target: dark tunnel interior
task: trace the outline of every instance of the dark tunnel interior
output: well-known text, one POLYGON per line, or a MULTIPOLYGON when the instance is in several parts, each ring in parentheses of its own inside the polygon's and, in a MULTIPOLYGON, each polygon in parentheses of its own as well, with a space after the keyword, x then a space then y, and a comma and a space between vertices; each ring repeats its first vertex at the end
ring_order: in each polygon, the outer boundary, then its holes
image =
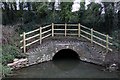
POLYGON ((70 49, 63 49, 59 51, 54 55, 53 60, 62 60, 60 59, 64 60, 62 59, 66 60, 64 59, 70 59, 79 60, 79 55, 74 51, 70 49))

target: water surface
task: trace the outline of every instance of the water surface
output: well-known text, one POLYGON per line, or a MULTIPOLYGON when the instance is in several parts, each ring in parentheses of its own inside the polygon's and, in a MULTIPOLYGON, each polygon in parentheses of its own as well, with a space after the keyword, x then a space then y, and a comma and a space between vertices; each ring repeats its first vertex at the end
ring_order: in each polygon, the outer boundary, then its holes
POLYGON ((114 72, 102 71, 102 70, 104 67, 97 65, 84 62, 79 60, 71 59, 59 59, 61 60, 56 60, 42 63, 35 65, 25 68, 15 71, 14 70, 14 75, 12 75, 12 78, 118 78, 120 77, 118 73, 114 72))

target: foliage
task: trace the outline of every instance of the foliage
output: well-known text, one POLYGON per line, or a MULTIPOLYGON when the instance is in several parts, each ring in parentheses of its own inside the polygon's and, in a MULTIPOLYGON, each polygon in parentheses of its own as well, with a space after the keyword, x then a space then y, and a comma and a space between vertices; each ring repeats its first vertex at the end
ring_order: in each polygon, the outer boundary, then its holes
POLYGON ((81 9, 79 13, 81 13, 81 16, 80 14, 79 18, 83 19, 79 21, 82 21, 80 22, 90 27, 96 28, 96 26, 99 27, 100 23, 102 20, 100 19, 101 17, 101 5, 100 4, 92 3, 88 5, 88 9, 86 10, 84 10, 84 5, 82 11, 84 12, 81 12, 81 9))
POLYGON ((11 73, 11 69, 7 66, 5 66, 0 63, 0 73, 2 73, 2 77, 3 77, 8 74, 11 73))
POLYGON ((104 6, 105 10, 105 23, 106 31, 107 33, 111 33, 114 28, 112 27, 117 27, 113 25, 113 21, 115 13, 114 15, 114 3, 103 3, 105 7, 104 6))
POLYGON ((3 46, 5 44, 13 45, 17 47, 21 46, 20 45, 19 43, 20 39, 19 34, 16 32, 17 28, 16 26, 3 26, 2 29, 2 42, 3 46))
POLYGON ((1 72, 2 70, 2 75, 4 76, 9 73, 11 72, 10 68, 6 66, 9 62, 14 62, 12 61, 16 58, 20 58, 25 57, 25 56, 21 54, 21 50, 19 48, 20 44, 19 41, 20 41, 19 37, 18 32, 15 32, 18 30, 16 26, 3 26, 2 29, 2 34, 3 32, 2 39, 2 48, 0 48, 0 53, 1 51, 2 55, 0 55, 0 60, 1 64, 0 67, 2 68, 1 72))
MULTIPOLYGON (((2 20, 4 24, 11 23, 14 21, 19 21, 19 17, 22 21, 23 19, 23 23, 20 28, 24 30, 29 30, 30 27, 25 27, 28 25, 33 23, 43 25, 48 24, 53 22, 58 23, 66 23, 70 22, 72 23, 76 23, 80 22, 80 23, 85 25, 89 27, 93 27, 93 28, 102 32, 111 33, 111 31, 114 27, 113 26, 114 21, 115 23, 114 16, 114 3, 107 3, 103 2, 104 7, 105 11, 105 14, 101 14, 103 8, 100 4, 92 2, 92 3, 88 5, 88 9, 86 11, 85 6, 85 2, 81 2, 80 5, 80 10, 77 12, 71 12, 72 4, 74 3, 70 2, 61 2, 60 5, 61 9, 60 11, 56 11, 54 6, 54 2, 34 2, 20 3, 20 10, 18 11, 9 8, 9 6, 10 4, 10 7, 13 6, 16 8, 16 3, 5 3, 4 1, 4 4, 6 8, 7 9, 3 10, 3 20, 2 20), (29 10, 25 11, 26 10, 23 10, 25 4, 28 4, 25 6, 28 6, 29 10), (30 5, 32 6, 32 10, 30 10, 30 5)), ((80 0, 83 1, 85 0, 80 0)), ((119 23, 119 18, 118 21, 119 23)), ((34 26, 30 26, 32 27, 34 26)), ((34 28, 30 28, 32 29, 34 28)))
POLYGON ((2 7, 2 18, 3 16, 2 20, 2 24, 6 25, 9 24, 13 24, 13 20, 15 23, 17 19, 18 20, 19 17, 21 17, 21 12, 20 11, 16 11, 16 4, 15 2, 11 3, 13 2, 5 3, 7 2, 1 2, 4 4, 5 8, 4 10, 2 7), (13 10, 13 6, 15 9, 15 10, 13 10))
POLYGON ((85 2, 80 2, 80 10, 78 12, 78 16, 80 24, 84 18, 84 15, 83 17, 85 10, 85 2))
POLYGON ((120 30, 119 29, 112 32, 113 42, 113 43, 116 48, 120 49, 120 37, 119 33, 120 35, 120 30))
POLYGON ((40 17, 44 17, 47 13, 48 10, 47 3, 43 2, 45 3, 40 3, 42 2, 36 4, 40 6, 36 6, 37 10, 38 14, 39 12, 40 17))
POLYGON ((27 32, 35 29, 39 27, 40 27, 40 25, 38 26, 36 22, 34 21, 27 23, 23 25, 18 25, 19 28, 18 33, 22 34, 23 32, 27 32))
POLYGON ((71 20, 73 17, 71 10, 72 2, 62 2, 61 5, 60 17, 62 21, 62 22, 66 22, 66 23, 71 21, 71 20))
POLYGON ((3 64, 7 64, 8 62, 12 62, 14 58, 18 58, 23 57, 25 56, 22 56, 21 51, 19 48, 20 44, 19 41, 20 41, 18 33, 14 30, 17 30, 12 26, 4 26, 2 29, 3 34, 2 39, 2 44, 3 42, 2 49, 2 62, 3 64))
POLYGON ((2 63, 5 64, 9 62, 12 62, 14 58, 16 58, 19 57, 17 58, 21 57, 21 55, 19 49, 17 47, 9 45, 3 45, 2 50, 2 63))
POLYGON ((35 18, 35 13, 31 11, 27 11, 23 13, 23 20, 24 24, 32 22, 35 18))

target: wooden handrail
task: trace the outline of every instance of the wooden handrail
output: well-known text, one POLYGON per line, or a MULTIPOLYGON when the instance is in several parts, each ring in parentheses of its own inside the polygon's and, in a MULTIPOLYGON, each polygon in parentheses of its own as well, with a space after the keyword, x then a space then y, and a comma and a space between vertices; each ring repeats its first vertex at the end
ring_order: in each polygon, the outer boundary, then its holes
POLYGON ((79 37, 82 37, 90 41, 92 42, 90 43, 94 43, 97 44, 102 47, 107 49, 106 50, 108 53, 108 51, 112 51, 112 50, 109 45, 113 45, 110 41, 109 43, 109 39, 111 39, 113 38, 108 35, 106 35, 95 30, 89 28, 80 24, 81 23, 77 24, 66 24, 68 23, 62 24, 56 24, 52 23, 52 24, 42 27, 41 27, 38 29, 36 29, 32 31, 26 32, 26 33, 24 32, 19 36, 24 37, 22 38, 24 39, 19 42, 23 44, 24 45, 20 48, 23 49, 24 53, 26 53, 26 47, 31 45, 39 41, 40 41, 40 45, 42 41, 42 40, 46 38, 51 36, 54 37, 55 35, 59 35, 68 36, 70 35, 73 36, 71 35, 75 36, 75 35, 79 37), (39 39, 33 41, 29 43, 26 43, 26 41, 30 40, 39 36, 39 39), (39 31, 39 35, 37 32, 37 34, 30 37, 27 37, 28 33, 29 35, 36 32, 39 31), (102 44, 97 41, 93 40, 95 39, 99 39, 98 40, 106 43, 107 44, 102 44), (54 27, 57 26, 63 26, 64 28, 65 29, 61 29, 58 27, 54 27), (76 27, 72 29, 73 28, 66 28, 70 26, 76 26, 76 27), (77 33, 70 33, 66 31, 73 31, 77 33), (63 32, 54 32, 56 30, 61 31, 65 31, 63 32), (95 34, 101 35, 101 37, 99 37, 95 34), (89 35, 90 37, 90 38, 86 36, 89 35), (103 39, 102 36, 106 38, 103 39), (50 27, 49 29, 47 28, 50 27), (43 30, 44 28, 44 32, 43 30), (83 34, 84 33, 86 34, 83 34))
MULTIPOLYGON (((93 40, 93 42, 104 48, 105 48, 107 47, 93 40)), ((111 47, 110 49, 109 47, 108 50, 112 51, 111 47)))
POLYGON ((53 29, 56 30, 66 30, 64 29, 53 29))
POLYGON ((56 26, 64 26, 66 24, 53 24, 56 26))
POLYGON ((91 35, 91 34, 83 30, 80 31, 86 34, 91 35))
MULTIPOLYGON (((79 29, 65 29, 68 30, 75 31, 79 29)), ((53 29, 56 30, 66 30, 64 29, 53 29)))
POLYGON ((39 41, 41 39, 38 39, 30 43, 26 44, 26 46, 28 46, 35 43, 39 41))
MULTIPOLYGON (((93 36, 93 37, 102 41, 106 43, 106 40, 105 40, 94 35, 93 36)), ((109 45, 114 45, 112 43, 108 42, 109 45)))
POLYGON ((91 39, 81 34, 82 37, 87 39, 87 40, 91 41, 91 39))
MULTIPOLYGON (((33 33, 37 31, 39 31, 39 29, 35 29, 35 30, 27 32, 26 31, 26 35, 33 33)), ((24 35, 22 34, 19 36, 22 37, 24 35)))
MULTIPOLYGON (((105 37, 106 37, 106 35, 97 31, 94 30, 92 31, 105 37)), ((112 37, 108 36, 109 39, 114 39, 112 37)))
POLYGON ((36 29, 32 31, 26 33, 26 35, 33 33, 37 31, 39 31, 39 29, 36 29))
POLYGON ((82 25, 80 26, 88 30, 92 30, 91 29, 82 25))
POLYGON ((69 24, 66 26, 78 26, 78 24, 69 24))
POLYGON ((51 24, 43 27, 41 28, 43 29, 47 28, 51 26, 51 24))
POLYGON ((52 35, 50 34, 47 35, 41 38, 43 39, 48 37, 52 35))
POLYGON ((40 35, 41 34, 37 34, 35 35, 25 39, 26 41, 36 37, 40 35))
POLYGON ((48 30, 41 33, 44 34, 49 32, 53 30, 51 29, 48 30))

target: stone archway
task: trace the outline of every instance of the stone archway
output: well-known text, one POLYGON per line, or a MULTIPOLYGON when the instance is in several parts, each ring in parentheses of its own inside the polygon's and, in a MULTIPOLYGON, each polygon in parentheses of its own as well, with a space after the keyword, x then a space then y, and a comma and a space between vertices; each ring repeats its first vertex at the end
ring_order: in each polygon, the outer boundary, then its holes
POLYGON ((78 53, 72 49, 68 49, 70 48, 66 49, 62 49, 60 50, 56 53, 55 54, 52 58, 52 61, 55 66, 61 70, 62 70, 66 71, 71 70, 75 68, 79 65, 80 61, 80 57, 78 53))
POLYGON ((59 40, 51 40, 53 41, 49 40, 45 42, 47 43, 42 44, 33 50, 25 54, 28 54, 28 60, 30 65, 39 63, 52 60, 55 55, 60 51, 64 49, 69 49, 75 52, 77 53, 75 54, 78 54, 80 60, 94 63, 99 64, 103 64, 104 62, 104 51, 103 49, 98 47, 97 45, 93 46, 91 46, 91 43, 85 42, 80 41, 82 40, 76 39, 74 41, 69 39, 70 40, 63 40, 57 39, 59 40))
POLYGON ((75 51, 71 49, 63 49, 59 50, 53 57, 52 60, 63 59, 80 59, 80 58, 79 54, 75 51))

